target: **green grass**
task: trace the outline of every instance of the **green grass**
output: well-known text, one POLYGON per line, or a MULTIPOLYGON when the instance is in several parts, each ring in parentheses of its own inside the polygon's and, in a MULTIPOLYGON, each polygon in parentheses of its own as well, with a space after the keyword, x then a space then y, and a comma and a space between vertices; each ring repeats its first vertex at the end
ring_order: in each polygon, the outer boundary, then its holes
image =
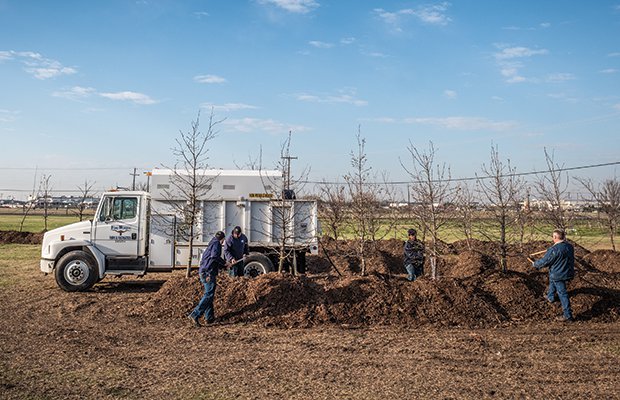
POLYGON ((40 245, 0 244, 0 289, 10 286, 22 279, 38 272, 38 261, 40 257, 41 248, 40 245))
MULTIPOLYGON (((28 215, 25 220, 22 231, 27 232, 34 232, 36 233, 44 231, 44 217, 41 215, 28 215)), ((79 221, 79 217, 72 215, 52 215, 48 217, 47 225, 49 230, 79 221)), ((4 214, 0 216, 0 230, 12 230, 19 231, 21 222, 23 217, 20 215, 13 215, 15 214, 8 215, 4 214)))
MULTIPOLYGON (((611 249, 611 244, 608 233, 604 228, 594 221, 590 220, 576 220, 568 233, 568 238, 591 250, 598 249, 611 249)), ((377 236, 388 239, 407 240, 407 230, 412 227, 418 230, 418 237, 422 238, 422 232, 416 220, 400 219, 394 227, 390 229, 387 220, 377 236)), ((542 222, 536 222, 526 228, 523 241, 535 241, 539 240, 551 242, 551 234, 554 228, 542 222)), ((439 235, 441 240, 449 243, 465 239, 465 235, 457 219, 449 220, 440 230, 439 235)), ((499 240, 499 228, 485 221, 476 221, 473 228, 473 238, 481 240, 499 240)), ((355 235, 353 230, 349 227, 345 227, 341 233, 341 239, 353 239, 355 235)), ((509 232, 509 242, 518 240, 517 232, 509 232)), ((323 223, 323 232, 328 233, 327 226, 323 223)))

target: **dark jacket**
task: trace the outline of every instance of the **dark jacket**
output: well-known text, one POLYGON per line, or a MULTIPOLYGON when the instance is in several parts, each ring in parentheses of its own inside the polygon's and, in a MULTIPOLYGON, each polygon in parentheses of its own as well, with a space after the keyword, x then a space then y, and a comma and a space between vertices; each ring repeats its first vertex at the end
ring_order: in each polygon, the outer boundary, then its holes
POLYGON ((199 269, 199 273, 205 272, 211 275, 216 275, 219 271, 219 269, 225 267, 225 260, 221 257, 222 251, 222 246, 219 240, 214 237, 209 243, 207 249, 203 252, 200 263, 199 269))
POLYGON ((424 264, 424 244, 420 240, 416 239, 413 241, 407 240, 404 245, 404 265, 412 264, 424 264))
POLYGON ((238 261, 244 257, 242 256, 249 254, 248 241, 247 237, 242 233, 241 233, 238 238, 233 238, 232 234, 226 238, 224 245, 224 256, 227 261, 231 261, 233 258, 238 261))
POLYGON ((574 268, 574 249, 572 245, 565 241, 557 243, 548 249, 543 257, 534 263, 534 267, 540 270, 545 267, 549 267, 549 279, 553 281, 563 281, 572 279, 575 275, 574 268))

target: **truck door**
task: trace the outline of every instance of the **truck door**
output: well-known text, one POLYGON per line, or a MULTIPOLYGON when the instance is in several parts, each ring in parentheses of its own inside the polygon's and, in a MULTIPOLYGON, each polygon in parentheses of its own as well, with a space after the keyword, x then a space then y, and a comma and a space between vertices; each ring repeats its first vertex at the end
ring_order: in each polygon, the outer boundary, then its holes
POLYGON ((96 247, 107 256, 122 258, 134 258, 138 257, 139 243, 138 237, 140 224, 139 211, 141 197, 137 196, 124 196, 119 194, 118 196, 107 196, 103 198, 99 212, 94 222, 94 231, 93 240, 96 247))

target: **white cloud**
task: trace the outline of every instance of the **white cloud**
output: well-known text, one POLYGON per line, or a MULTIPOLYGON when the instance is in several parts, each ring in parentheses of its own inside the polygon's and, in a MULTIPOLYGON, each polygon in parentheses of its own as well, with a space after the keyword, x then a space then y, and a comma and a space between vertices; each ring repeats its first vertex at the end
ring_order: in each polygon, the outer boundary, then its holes
POLYGON ((348 37, 340 39, 340 43, 343 45, 348 45, 352 44, 357 40, 353 37, 348 37))
POLYGON ((369 105, 367 101, 356 98, 355 95, 356 94, 354 90, 344 90, 337 94, 329 94, 317 95, 305 93, 296 94, 295 98, 300 101, 320 103, 324 103, 337 104, 335 103, 351 104, 357 106, 364 106, 369 105))
POLYGON ((417 124, 428 125, 451 130, 479 131, 480 130, 501 131, 505 131, 515 127, 517 123, 510 121, 495 121, 484 118, 476 117, 445 117, 441 118, 427 117, 418 117, 414 118, 405 118, 402 122, 410 124, 417 124))
POLYGON ((8 60, 12 60, 14 58, 12 52, 8 51, 0 51, 0 62, 8 60))
POLYGON ((408 16, 413 17, 426 24, 443 26, 451 22, 452 20, 446 13, 451 4, 447 2, 443 2, 437 4, 423 5, 417 8, 412 8, 402 9, 395 11, 387 11, 381 8, 374 9, 375 14, 394 29, 398 31, 402 30, 399 28, 400 20, 408 16))
POLYGON ((332 48, 334 45, 332 43, 328 43, 320 41, 309 41, 308 44, 314 47, 323 49, 332 48))
POLYGON ((456 91, 452 90, 444 90, 444 92, 443 93, 446 98, 451 99, 456 99, 458 95, 456 91))
POLYGON ((552 74, 549 74, 546 79, 549 82, 555 83, 568 81, 576 79, 575 75, 574 75, 570 73, 556 73, 552 74))
POLYGON ((612 106, 615 110, 620 111, 620 103, 616 104, 612 106))
POLYGON ((130 91, 121 91, 123 92, 107 93, 99 93, 100 96, 113 100, 125 101, 129 101, 137 104, 148 105, 158 103, 154 100, 148 96, 144 94, 130 91))
POLYGON ((386 58, 389 56, 381 52, 364 52, 364 51, 360 53, 365 56, 379 58, 386 58))
POLYGON ((525 47, 508 47, 502 48, 500 52, 495 54, 495 58, 499 60, 506 60, 510 59, 531 57, 535 55, 544 55, 548 54, 548 50, 544 49, 532 49, 525 47))
POLYGON ((199 19, 203 18, 204 17, 208 17, 211 15, 207 12, 203 11, 198 11, 193 13, 193 15, 199 19))
POLYGON ((492 96, 491 99, 495 101, 501 102, 504 101, 504 98, 503 98, 499 96, 492 96))
POLYGON ((540 28, 546 29, 550 27, 551 27, 551 23, 547 22, 544 22, 539 24, 540 28))
POLYGON ((199 75, 194 77, 194 81, 199 82, 197 83, 214 84, 218 84, 227 82, 228 81, 224 78, 216 75, 209 74, 205 75, 199 75))
POLYGON ((607 56, 610 57, 618 57, 620 56, 620 52, 611 52, 613 53, 608 53, 607 56))
POLYGON ((93 96, 98 96, 113 100, 126 101, 130 101, 136 104, 149 105, 157 103, 157 101, 144 94, 130 91, 113 92, 99 93, 95 88, 87 87, 75 86, 67 90, 56 91, 52 93, 52 96, 71 100, 78 101, 93 96))
POLYGON ((213 109, 214 111, 225 112, 229 112, 241 110, 256 109, 259 107, 242 103, 227 103, 219 105, 211 103, 201 103, 201 108, 209 109, 213 109))
POLYGON ((15 60, 20 62, 25 66, 24 70, 33 76, 37 79, 42 80, 53 78, 58 76, 75 74, 78 71, 73 67, 67 67, 63 65, 58 61, 47 58, 38 53, 29 51, 24 51, 20 52, 11 50, 9 51, 0 51, 0 61, 15 60))
POLYGON ((313 0, 258 0, 259 4, 267 4, 275 6, 285 10, 292 13, 306 14, 319 7, 319 3, 313 0))
POLYGON ((19 113, 19 111, 13 111, 4 109, 0 109, 0 123, 8 123, 12 122, 16 120, 19 113))
POLYGON ((608 74, 614 74, 619 72, 620 70, 619 70, 615 68, 607 68, 609 69, 604 69, 599 71, 599 73, 608 74))
POLYGON ((245 118, 240 119, 227 119, 222 123, 231 129, 240 132, 248 133, 255 132, 264 132, 270 134, 285 134, 291 131, 297 133, 311 130, 309 129, 311 128, 300 125, 289 124, 269 119, 245 118))
POLYGON ((58 91, 52 93, 52 96, 62 98, 73 100, 77 100, 88 97, 97 92, 94 88, 87 87, 75 86, 68 90, 58 91))
POLYGON ((495 46, 501 50, 493 54, 500 69, 501 75, 505 77, 507 83, 519 83, 531 80, 521 75, 520 70, 524 67, 523 60, 535 56, 548 54, 548 50, 544 49, 531 49, 527 47, 519 46, 511 47, 503 45, 497 45, 495 46))
POLYGON ((550 93, 546 96, 553 99, 562 101, 573 104, 578 103, 578 99, 572 96, 570 96, 565 93, 550 93))

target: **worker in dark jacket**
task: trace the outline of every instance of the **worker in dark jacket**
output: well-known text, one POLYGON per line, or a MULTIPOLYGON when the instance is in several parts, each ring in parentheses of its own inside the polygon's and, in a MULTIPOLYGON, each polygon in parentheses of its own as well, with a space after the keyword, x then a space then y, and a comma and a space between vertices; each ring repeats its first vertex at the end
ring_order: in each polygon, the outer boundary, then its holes
POLYGON ((240 226, 235 226, 232 231, 230 236, 225 239, 224 246, 224 254, 225 260, 231 264, 231 267, 228 274, 233 277, 239 277, 244 275, 244 256, 249 254, 248 239, 242 232, 240 226))
POLYGON ((224 232, 218 231, 210 241, 207 248, 202 255, 199 267, 199 279, 204 287, 204 294, 198 305, 188 316, 193 322, 195 326, 200 327, 199 318, 204 315, 206 323, 211 323, 215 321, 214 302, 215 291, 217 286, 216 279, 218 273, 221 268, 226 268, 227 264, 222 257, 222 244, 225 238, 224 232))
POLYGON ((542 258, 533 262, 533 266, 539 270, 545 267, 549 267, 549 287, 546 296, 547 300, 552 304, 555 300, 555 295, 557 292, 563 311, 563 318, 559 318, 565 321, 572 321, 573 319, 569 296, 566 288, 567 282, 571 280, 575 275, 574 266, 574 249, 572 245, 566 241, 565 231, 560 230, 553 230, 553 239, 554 245, 548 249, 542 258))
POLYGON ((423 275, 424 269, 424 262, 425 258, 424 253, 424 244, 416 238, 417 233, 415 229, 408 229, 408 239, 404 245, 404 265, 408 275, 407 279, 410 281, 415 281, 415 279, 423 275))

